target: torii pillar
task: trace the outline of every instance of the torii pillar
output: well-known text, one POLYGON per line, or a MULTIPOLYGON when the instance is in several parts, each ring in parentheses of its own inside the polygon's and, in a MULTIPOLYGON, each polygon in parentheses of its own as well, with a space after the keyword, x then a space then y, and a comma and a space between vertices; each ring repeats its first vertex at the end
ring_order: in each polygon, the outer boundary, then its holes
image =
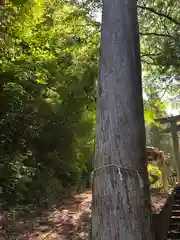
POLYGON ((175 161, 177 172, 178 184, 180 184, 180 149, 179 144, 178 131, 180 131, 180 123, 178 126, 178 124, 180 121, 180 115, 176 115, 178 116, 174 116, 165 118, 160 118, 155 120, 155 121, 161 123, 159 124, 164 124, 169 123, 170 125, 170 127, 161 132, 166 133, 170 133, 172 134, 173 146, 174 159, 175 161))

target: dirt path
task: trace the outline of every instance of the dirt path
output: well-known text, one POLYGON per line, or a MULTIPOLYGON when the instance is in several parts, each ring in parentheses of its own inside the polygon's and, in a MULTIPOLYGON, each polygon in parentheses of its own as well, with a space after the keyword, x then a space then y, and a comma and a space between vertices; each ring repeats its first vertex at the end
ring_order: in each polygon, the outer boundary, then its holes
MULTIPOLYGON (((25 214, 26 218, 19 218, 10 222, 5 223, 0 222, 0 240, 87 240, 89 231, 89 221, 91 213, 91 206, 92 194, 91 190, 87 190, 83 193, 75 196, 63 201, 61 206, 55 208, 51 211, 44 212, 40 214, 36 214, 35 218, 29 218, 25 214)), ((162 208, 166 201, 168 195, 157 194, 151 196, 151 204, 153 212, 159 212, 162 208)))
POLYGON ((0 217, 0 240, 88 240, 88 231, 90 212, 91 201, 92 195, 91 191, 86 190, 83 194, 80 194, 63 201, 61 206, 55 208, 51 211, 44 212, 38 214, 37 211, 33 217, 28 215, 12 219, 8 218, 8 216, 2 215, 0 217))
POLYGON ((92 197, 92 192, 87 190, 82 194, 77 195, 70 199, 64 201, 62 206, 59 210, 58 208, 51 212, 46 219, 45 224, 43 224, 45 228, 49 228, 49 222, 52 227, 51 231, 50 229, 44 233, 42 233, 42 224, 41 226, 36 228, 30 235, 28 239, 29 240, 80 240, 84 240, 88 239, 88 229, 90 213, 90 208, 92 197))

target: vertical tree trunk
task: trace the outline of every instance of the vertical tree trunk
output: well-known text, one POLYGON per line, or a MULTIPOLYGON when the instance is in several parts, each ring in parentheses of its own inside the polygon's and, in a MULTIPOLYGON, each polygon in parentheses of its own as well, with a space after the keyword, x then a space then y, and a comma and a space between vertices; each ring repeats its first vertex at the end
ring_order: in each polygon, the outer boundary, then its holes
POLYGON ((92 239, 97 240, 148 240, 152 239, 150 205, 147 171, 146 167, 145 130, 143 108, 142 92, 140 58, 139 41, 136 0, 103 0, 102 36, 101 43, 100 74, 100 78, 98 86, 97 121, 94 169, 99 169, 94 171, 93 182, 92 226, 92 239), (119 169, 114 165, 118 165, 142 171, 140 174, 143 180, 143 187, 139 180, 138 175, 135 171, 124 169, 119 169), (107 164, 115 164, 108 167, 101 167, 107 164))

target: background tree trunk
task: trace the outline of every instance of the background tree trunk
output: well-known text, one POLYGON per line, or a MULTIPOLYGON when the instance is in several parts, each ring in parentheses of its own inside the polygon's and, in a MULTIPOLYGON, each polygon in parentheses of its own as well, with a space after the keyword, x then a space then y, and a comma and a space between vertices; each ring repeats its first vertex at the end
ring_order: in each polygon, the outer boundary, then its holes
POLYGON ((150 205, 147 171, 146 168, 145 132, 143 108, 141 76, 140 57, 137 15, 136 0, 103 0, 103 7, 102 34, 101 46, 100 77, 98 90, 97 119, 95 159, 94 167, 95 169, 107 164, 115 164, 143 171, 145 172, 140 174, 143 180, 143 186, 141 186, 137 173, 132 171, 122 170, 120 175, 117 167, 112 167, 102 168, 94 172, 93 185, 92 227, 92 239, 99 240, 147 240, 152 239, 150 205))

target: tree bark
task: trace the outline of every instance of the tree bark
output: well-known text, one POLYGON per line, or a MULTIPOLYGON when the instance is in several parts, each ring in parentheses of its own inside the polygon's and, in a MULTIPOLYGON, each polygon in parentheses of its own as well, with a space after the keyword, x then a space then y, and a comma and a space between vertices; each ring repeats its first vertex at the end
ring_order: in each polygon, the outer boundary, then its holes
POLYGON ((139 35, 136 0, 103 0, 102 34, 101 41, 100 74, 98 85, 97 116, 97 121, 93 183, 92 224, 92 239, 97 240, 148 240, 153 239, 151 228, 151 217, 148 178, 146 164, 145 131, 143 108, 140 58, 139 35), (143 181, 143 187, 137 173, 133 171, 125 169, 119 169, 115 165, 123 166, 127 168, 135 169, 144 172, 140 174, 143 181), (104 168, 103 166, 107 164, 115 164, 104 168))

